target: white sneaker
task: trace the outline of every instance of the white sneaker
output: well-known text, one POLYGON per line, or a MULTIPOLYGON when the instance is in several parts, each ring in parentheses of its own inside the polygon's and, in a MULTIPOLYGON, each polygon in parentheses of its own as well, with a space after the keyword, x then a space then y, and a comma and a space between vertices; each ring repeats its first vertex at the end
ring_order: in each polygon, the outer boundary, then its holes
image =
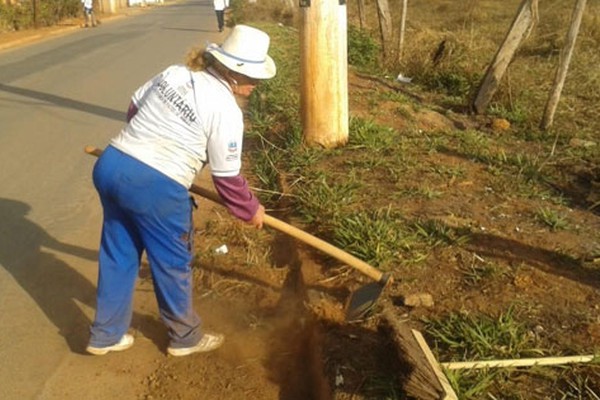
POLYGON ((220 334, 211 334, 205 333, 199 342, 195 346, 183 348, 178 348, 168 347, 167 351, 170 355, 175 356, 184 356, 199 352, 208 352, 214 350, 218 348, 223 344, 224 340, 224 335, 220 334))
POLYGON ((105 347, 96 347, 89 345, 87 346, 86 351, 91 354, 96 355, 104 355, 112 351, 121 351, 129 349, 133 345, 134 341, 134 337, 129 334, 125 334, 120 340, 119 342, 113 345, 105 347))

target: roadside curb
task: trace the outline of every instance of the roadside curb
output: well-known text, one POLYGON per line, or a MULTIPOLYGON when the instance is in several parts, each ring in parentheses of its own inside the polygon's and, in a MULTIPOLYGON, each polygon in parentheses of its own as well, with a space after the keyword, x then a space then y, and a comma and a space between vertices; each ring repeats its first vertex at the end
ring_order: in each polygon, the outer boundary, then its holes
POLYGON ((85 29, 96 29, 101 28, 101 25, 124 18, 136 15, 148 9, 147 7, 133 7, 124 9, 122 12, 111 14, 98 15, 101 22, 100 27, 94 28, 84 28, 82 24, 60 26, 59 24, 51 27, 42 28, 25 37, 20 38, 16 38, 0 44, 0 52, 12 49, 19 46, 24 46, 35 43, 54 38, 59 36, 68 34, 76 30, 85 29))
POLYGON ((37 42, 57 36, 64 33, 65 34, 71 31, 77 29, 81 28, 78 26, 72 26, 61 29, 55 31, 41 32, 37 34, 23 38, 13 40, 3 44, 0 44, 0 51, 6 50, 14 47, 26 45, 30 43, 37 42))

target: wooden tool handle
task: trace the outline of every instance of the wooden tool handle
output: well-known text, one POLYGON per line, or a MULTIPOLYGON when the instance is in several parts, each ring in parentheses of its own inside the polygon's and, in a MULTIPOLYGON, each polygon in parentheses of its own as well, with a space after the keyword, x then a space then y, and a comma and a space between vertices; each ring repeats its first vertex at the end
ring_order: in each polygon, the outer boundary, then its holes
POLYGON ((89 145, 85 147, 84 150, 87 154, 93 155, 97 157, 98 157, 102 154, 102 150, 92 146, 90 146, 89 145))
MULTIPOLYGON (((354 268, 374 280, 383 284, 387 284, 391 279, 389 274, 385 274, 363 261, 340 249, 310 234, 284 222, 276 218, 266 214, 264 218, 264 223, 268 226, 273 228, 297 239, 354 268)), ((218 204, 223 205, 221 198, 215 193, 199 186, 193 183, 189 191, 218 204)), ((92 146, 85 146, 85 153, 99 157, 103 151, 92 146)))
MULTIPOLYGON (((264 223, 268 226, 297 239, 347 264, 378 282, 384 278, 384 274, 370 265, 346 252, 304 231, 267 214, 265 214, 264 223)), ((221 205, 223 205, 222 201, 218 195, 213 192, 194 184, 193 183, 189 190, 191 192, 221 205)))
POLYGON ((444 390, 445 394, 442 398, 444 400, 458 400, 457 396, 446 376, 441 369, 431 350, 427 344, 424 338, 420 332, 414 329, 411 330, 411 331, 416 342, 422 353, 425 357, 429 366, 434 372, 439 384, 441 385, 444 390))

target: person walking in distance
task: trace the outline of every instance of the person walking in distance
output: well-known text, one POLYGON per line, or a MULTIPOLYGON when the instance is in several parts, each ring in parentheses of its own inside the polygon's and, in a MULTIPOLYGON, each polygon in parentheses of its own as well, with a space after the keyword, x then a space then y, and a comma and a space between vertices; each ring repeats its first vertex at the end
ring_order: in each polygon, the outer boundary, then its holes
POLYGON ((219 32, 223 32, 225 21, 224 22, 225 16, 225 11, 229 6, 229 0, 213 0, 214 9, 216 14, 218 27, 219 32))
POLYGON ((128 331, 132 316, 132 300, 142 254, 145 250, 149 264, 161 319, 167 327, 170 341, 166 352, 174 357, 215 350, 224 342, 224 335, 205 332, 192 303, 193 198, 188 193, 196 175, 209 163, 215 189, 232 214, 258 229, 262 228, 265 210, 248 186, 246 179, 240 174, 244 125, 242 112, 235 97, 247 98, 261 80, 272 78, 276 72, 275 63, 268 54, 270 39, 266 33, 250 26, 236 25, 221 45, 211 44, 204 49, 192 50, 188 55, 186 64, 169 66, 134 92, 127 116, 128 124, 111 141, 94 166, 93 178, 103 209, 103 221, 99 255, 99 269, 95 318, 91 326, 87 352, 96 355, 129 349, 135 340, 128 331))
POLYGON ((83 5, 83 9, 85 20, 85 27, 96 27, 97 23, 96 24, 95 14, 93 8, 93 0, 80 0, 83 5))

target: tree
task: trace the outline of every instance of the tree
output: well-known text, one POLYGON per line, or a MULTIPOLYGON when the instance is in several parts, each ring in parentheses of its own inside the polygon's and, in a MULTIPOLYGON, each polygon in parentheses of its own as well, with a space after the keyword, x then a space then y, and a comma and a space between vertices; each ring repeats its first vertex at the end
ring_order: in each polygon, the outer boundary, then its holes
POLYGON ((33 19, 33 26, 36 28, 38 28, 38 7, 37 0, 32 0, 33 19))

